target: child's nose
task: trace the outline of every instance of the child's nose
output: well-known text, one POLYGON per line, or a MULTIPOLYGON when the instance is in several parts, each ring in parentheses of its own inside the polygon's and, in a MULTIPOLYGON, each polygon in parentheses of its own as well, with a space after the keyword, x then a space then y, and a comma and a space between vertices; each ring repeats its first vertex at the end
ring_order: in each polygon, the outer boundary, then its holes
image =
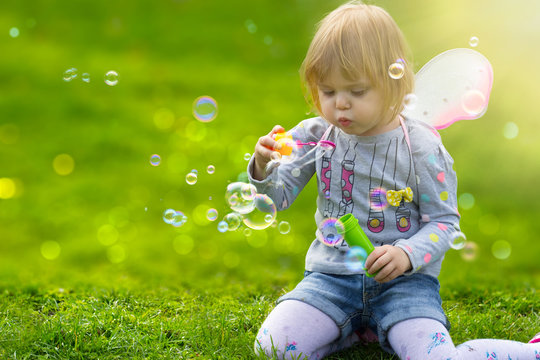
POLYGON ((338 93, 336 97, 336 108, 341 109, 347 109, 350 107, 350 103, 349 99, 347 95, 342 93, 338 93))

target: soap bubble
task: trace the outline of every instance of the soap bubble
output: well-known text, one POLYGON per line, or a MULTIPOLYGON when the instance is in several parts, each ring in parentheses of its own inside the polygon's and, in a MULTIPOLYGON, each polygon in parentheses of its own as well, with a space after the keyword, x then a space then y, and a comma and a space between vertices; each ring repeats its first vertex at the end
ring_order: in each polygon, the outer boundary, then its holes
POLYGON ((224 220, 227 224, 228 228, 229 231, 233 231, 237 229, 241 225, 242 221, 242 217, 239 213, 233 212, 226 215, 225 216, 223 222, 224 220))
POLYGON ((257 230, 261 230, 271 226, 276 217, 277 213, 276 207, 272 199, 268 196, 264 194, 256 194, 252 202, 255 208, 250 212, 244 215, 243 221, 245 225, 252 229, 257 230))
POLYGON ((494 257, 500 260, 507 260, 511 253, 511 247, 510 243, 504 240, 498 240, 493 243, 491 250, 494 257))
POLYGON ((476 258, 478 249, 478 245, 476 243, 472 242, 467 242, 463 248, 461 252, 461 258, 467 261, 472 261, 476 258))
POLYGON ((387 208, 388 207, 387 196, 386 190, 382 188, 376 188, 374 189, 370 189, 370 195, 369 193, 370 201, 370 208, 375 211, 381 211, 387 208))
POLYGON ((469 45, 472 47, 474 47, 478 46, 479 42, 479 38, 475 36, 472 36, 469 40, 469 45))
POLYGON ((469 114, 475 116, 481 114, 484 110, 487 104, 484 94, 478 90, 468 90, 462 97, 462 106, 465 111, 469 114))
POLYGON ((216 209, 212 208, 208 210, 206 216, 209 221, 215 221, 217 219, 218 215, 218 211, 216 209))
POLYGON ((159 165, 161 161, 161 157, 157 154, 152 154, 150 158, 150 164, 153 166, 157 166, 159 165))
POLYGON ((388 69, 388 73, 391 78, 394 79, 401 79, 404 75, 405 71, 405 67, 403 63, 401 62, 398 62, 391 64, 388 69))
POLYGON ((343 241, 343 237, 344 229, 343 224, 336 218, 325 218, 319 225, 316 234, 318 240, 329 246, 334 246, 339 244, 343 241))
POLYGON ((245 153, 244 156, 244 160, 249 161, 251 158, 251 154, 249 153, 245 153))
POLYGON ((218 106, 216 100, 209 96, 200 96, 193 102, 192 111, 193 114, 196 119, 202 122, 210 122, 216 118, 218 111, 218 106))
POLYGON ((198 178, 198 177, 197 173, 192 170, 192 171, 187 174, 186 177, 186 181, 189 185, 193 185, 197 182, 198 178))
POLYGON ((88 73, 83 73, 81 77, 82 81, 88 83, 90 82, 90 74, 88 73))
POLYGON ((450 246, 451 248, 456 250, 460 250, 464 248, 467 242, 467 240, 465 234, 461 232, 457 231, 451 234, 450 239, 450 246))
POLYGON ((78 74, 77 73, 77 69, 75 68, 71 68, 67 70, 66 70, 63 75, 63 79, 64 81, 69 82, 76 78, 78 74))
POLYGON ((209 174, 213 174, 215 171, 215 166, 213 165, 208 165, 207 169, 207 173, 209 174))
POLYGON ((255 207, 254 201, 255 195, 251 198, 248 191, 253 191, 252 184, 245 183, 241 182, 235 182, 228 185, 225 196, 227 203, 233 211, 237 212, 241 214, 245 214, 251 212, 255 207))
POLYGON ((247 183, 246 183, 241 186, 241 194, 242 198, 249 201, 254 199, 257 192, 256 188, 253 184, 247 183))
POLYGON ((219 232, 223 233, 227 231, 228 229, 228 223, 223 220, 219 222, 217 228, 219 232))
POLYGON ((117 85, 119 77, 118 73, 115 71, 111 70, 106 73, 104 77, 104 81, 107 85, 112 86, 113 86, 117 85))
POLYGON ((364 269, 366 260, 368 256, 367 252, 361 247, 353 246, 347 252, 345 258, 345 264, 349 270, 354 271, 358 271, 364 269))
POLYGON ((282 234, 287 234, 289 233, 291 228, 290 224, 286 221, 283 221, 278 224, 278 231, 282 234))
POLYGON ((185 216, 183 212, 179 211, 175 211, 171 224, 172 225, 176 227, 179 227, 185 224, 187 220, 187 216, 185 216))
POLYGON ((415 94, 411 93, 406 95, 405 95, 403 103, 404 103, 404 107, 408 110, 413 110, 416 106, 417 101, 417 97, 415 94))
POLYGON ((110 70, 112 71, 109 71, 105 74, 104 81, 107 85, 112 86, 113 86, 117 85, 119 77, 118 73, 114 71, 110 70))

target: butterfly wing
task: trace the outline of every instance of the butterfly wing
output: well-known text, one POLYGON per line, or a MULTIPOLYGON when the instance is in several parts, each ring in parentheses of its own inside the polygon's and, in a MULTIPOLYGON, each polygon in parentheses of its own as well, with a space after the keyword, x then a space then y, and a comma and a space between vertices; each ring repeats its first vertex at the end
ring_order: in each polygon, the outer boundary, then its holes
POLYGON ((461 120, 470 120, 479 118, 486 112, 493 81, 493 70, 491 65, 485 57, 475 50, 464 48, 459 48, 446 51, 436 56, 420 69, 415 78, 415 91, 410 104, 406 103, 403 113, 405 117, 415 118, 423 121, 438 129, 446 128, 455 122, 461 120))

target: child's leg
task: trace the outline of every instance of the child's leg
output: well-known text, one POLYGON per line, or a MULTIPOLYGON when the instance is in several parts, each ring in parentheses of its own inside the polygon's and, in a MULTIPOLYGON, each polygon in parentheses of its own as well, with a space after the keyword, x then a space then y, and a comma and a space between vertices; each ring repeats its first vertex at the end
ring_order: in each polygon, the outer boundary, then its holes
POLYGON ((528 344, 507 340, 485 339, 468 341, 455 347, 445 327, 436 320, 424 318, 415 318, 398 323, 389 330, 388 339, 396 354, 403 360, 429 360, 433 359, 471 360, 481 360, 536 359, 540 359, 540 343, 528 344))
POLYGON ((257 354, 265 354, 269 357, 276 354, 278 359, 305 359, 319 359, 333 350, 330 345, 338 338, 340 331, 335 322, 330 317, 311 305, 295 300, 285 300, 277 305, 269 315, 262 325, 255 342, 255 350, 257 354))

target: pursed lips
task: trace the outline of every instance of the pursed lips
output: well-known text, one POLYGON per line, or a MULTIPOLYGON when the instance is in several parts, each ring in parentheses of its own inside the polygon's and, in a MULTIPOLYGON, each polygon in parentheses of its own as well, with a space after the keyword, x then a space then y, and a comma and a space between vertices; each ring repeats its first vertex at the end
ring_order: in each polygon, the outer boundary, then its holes
POLYGON ((353 122, 345 117, 341 117, 337 119, 339 120, 338 121, 341 126, 346 127, 351 126, 349 125, 353 122))

